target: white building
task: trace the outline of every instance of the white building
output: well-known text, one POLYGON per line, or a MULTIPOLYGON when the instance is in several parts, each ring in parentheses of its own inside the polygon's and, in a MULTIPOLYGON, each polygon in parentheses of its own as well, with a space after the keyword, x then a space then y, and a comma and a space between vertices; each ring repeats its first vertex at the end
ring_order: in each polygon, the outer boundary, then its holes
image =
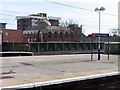
POLYGON ((52 26, 50 25, 54 26, 58 26, 59 24, 59 22, 60 18, 58 17, 47 17, 47 14, 45 13, 40 13, 36 14, 32 14, 28 16, 18 16, 16 17, 17 21, 17 29, 24 30, 29 30, 38 29, 36 28, 41 27, 47 24, 49 27, 49 25, 52 26))

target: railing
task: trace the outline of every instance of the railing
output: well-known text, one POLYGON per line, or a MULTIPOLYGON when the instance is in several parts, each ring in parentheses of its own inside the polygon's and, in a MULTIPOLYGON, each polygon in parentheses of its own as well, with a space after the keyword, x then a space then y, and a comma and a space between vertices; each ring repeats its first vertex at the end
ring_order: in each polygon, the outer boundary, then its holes
MULTIPOLYGON (((44 43, 38 42, 23 43, 13 42, 15 43, 10 43, 4 42, 2 46, 3 51, 26 51, 30 52, 28 51, 35 52, 45 52, 60 51, 72 51, 70 52, 75 51, 90 51, 91 49, 91 43, 87 43, 73 42, 55 42, 57 43, 53 42, 47 42, 49 43, 43 42, 44 43)), ((94 43, 92 44, 93 46, 93 50, 97 50, 98 46, 98 43, 94 43)), ((101 48, 103 51, 104 47, 104 43, 101 43, 101 48)))

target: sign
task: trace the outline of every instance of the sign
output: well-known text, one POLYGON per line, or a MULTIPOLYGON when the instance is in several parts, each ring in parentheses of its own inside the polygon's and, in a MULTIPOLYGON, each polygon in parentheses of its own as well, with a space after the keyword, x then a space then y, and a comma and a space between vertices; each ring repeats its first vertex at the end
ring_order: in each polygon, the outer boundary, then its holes
POLYGON ((92 36, 95 37, 109 37, 109 34, 99 33, 92 33, 92 36))

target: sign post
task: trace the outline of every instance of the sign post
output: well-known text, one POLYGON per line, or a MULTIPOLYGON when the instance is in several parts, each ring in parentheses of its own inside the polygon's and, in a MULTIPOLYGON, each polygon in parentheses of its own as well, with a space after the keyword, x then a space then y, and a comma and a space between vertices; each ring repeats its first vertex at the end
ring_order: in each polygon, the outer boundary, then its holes
POLYGON ((2 31, 0 31, 0 52, 2 52, 2 41, 3 43, 2 31))
MULTIPOLYGON (((108 60, 109 60, 109 34, 104 34, 104 33, 92 33, 92 43, 93 43, 93 37, 99 37, 100 38, 100 37, 108 37, 108 60)), ((98 60, 100 60, 102 58, 100 57, 100 45, 98 46, 98 60)), ((92 54, 93 54, 93 51, 91 50, 91 60, 93 60, 93 55, 92 54)), ((91 46, 91 47, 93 47, 91 46)), ((91 44, 92 45, 92 44, 91 44)), ((92 49, 92 48, 91 49, 92 49)))
POLYGON ((91 62, 93 59, 93 36, 91 39, 91 62))
POLYGON ((109 59, 109 52, 110 48, 109 41, 109 35, 108 38, 108 61, 109 59))

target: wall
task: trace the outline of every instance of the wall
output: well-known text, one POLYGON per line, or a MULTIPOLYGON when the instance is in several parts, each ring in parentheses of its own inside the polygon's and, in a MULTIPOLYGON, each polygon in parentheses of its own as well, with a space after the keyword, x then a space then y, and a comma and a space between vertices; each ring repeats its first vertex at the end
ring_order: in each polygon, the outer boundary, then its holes
POLYGON ((6 30, 3 30, 3 42, 22 42, 23 40, 23 31, 21 30, 8 29, 4 29, 6 30))

